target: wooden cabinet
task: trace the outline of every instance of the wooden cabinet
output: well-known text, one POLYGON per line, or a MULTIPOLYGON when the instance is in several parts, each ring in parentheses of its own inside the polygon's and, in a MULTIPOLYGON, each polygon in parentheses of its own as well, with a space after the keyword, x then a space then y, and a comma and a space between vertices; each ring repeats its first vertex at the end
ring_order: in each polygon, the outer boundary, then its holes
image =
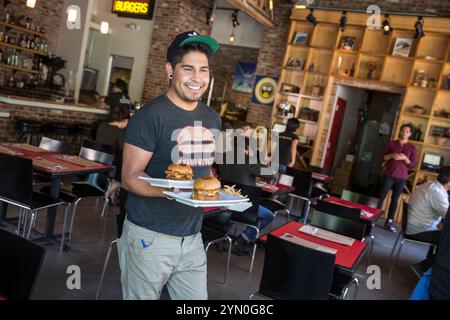
MULTIPOLYGON (((425 18, 425 36, 419 39, 415 37, 414 23, 417 17, 392 16, 393 31, 385 36, 382 30, 370 30, 366 27, 367 15, 360 13, 347 13, 347 27, 342 31, 339 22, 341 12, 315 10, 314 14, 319 22, 315 27, 306 20, 307 10, 294 10, 291 19, 288 41, 279 79, 279 85, 273 109, 272 122, 286 123, 288 116, 280 114, 278 105, 289 103, 295 108, 289 116, 299 118, 302 124, 296 133, 307 138, 308 144, 313 150, 317 148, 323 149, 324 138, 320 128, 330 127, 330 117, 324 115, 329 103, 333 84, 336 79, 346 79, 373 84, 387 85, 405 89, 393 137, 397 138, 401 124, 411 123, 422 131, 421 141, 413 141, 418 150, 417 173, 412 176, 414 186, 425 177, 434 179, 437 174, 420 170, 424 151, 430 151, 444 155, 444 165, 450 164, 450 142, 438 145, 433 134, 433 127, 440 127, 450 129, 450 20, 442 18, 425 18), (318 111, 317 121, 300 118, 302 107, 318 111), (298 93, 283 92, 284 84, 294 85, 300 89, 298 93), (416 75, 419 71, 426 74, 426 81, 417 86, 416 75)), ((318 165, 313 155, 313 165, 318 165)))

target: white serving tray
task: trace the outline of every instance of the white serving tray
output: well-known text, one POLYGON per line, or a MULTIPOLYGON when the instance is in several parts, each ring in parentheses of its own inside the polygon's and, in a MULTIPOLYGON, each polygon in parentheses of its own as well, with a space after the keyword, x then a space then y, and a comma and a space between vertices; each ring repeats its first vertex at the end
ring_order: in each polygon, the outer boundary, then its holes
POLYGON ((146 177, 140 176, 139 179, 147 182, 151 185, 155 187, 171 188, 188 189, 193 189, 194 181, 195 180, 175 180, 156 178, 146 177))
MULTIPOLYGON (((173 198, 177 201, 186 205, 194 207, 228 207, 230 208, 238 204, 245 203, 249 208, 252 204, 250 203, 248 198, 241 197, 228 194, 224 193, 225 192, 220 191, 221 199, 219 200, 214 200, 210 201, 204 200, 195 200, 191 198, 192 192, 179 192, 177 193, 166 191, 165 190, 164 194, 169 197, 173 198)), ((238 208, 238 206, 235 207, 238 208)))

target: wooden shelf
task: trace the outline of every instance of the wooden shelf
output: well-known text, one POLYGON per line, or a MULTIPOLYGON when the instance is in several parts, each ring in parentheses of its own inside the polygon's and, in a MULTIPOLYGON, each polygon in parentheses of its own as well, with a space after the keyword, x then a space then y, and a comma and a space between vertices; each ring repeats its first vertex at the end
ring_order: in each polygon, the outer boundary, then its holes
POLYGON ((423 146, 426 145, 422 142, 411 140, 409 140, 409 143, 415 144, 416 145, 423 146))
POLYGON ((439 175, 438 173, 430 171, 424 170, 420 170, 416 172, 416 174, 418 173, 429 176, 436 177, 439 175))
POLYGON ((299 122, 307 124, 318 125, 318 122, 304 119, 300 118, 296 118, 300 121, 299 122))
POLYGON ((298 98, 300 95, 299 93, 294 93, 280 92, 281 95, 296 97, 298 98))
POLYGON ((337 49, 336 51, 337 53, 350 54, 357 55, 358 53, 359 52, 355 50, 343 49, 337 49))
POLYGON ((387 56, 386 54, 378 53, 373 53, 360 51, 359 54, 366 56, 370 56, 374 57, 383 58, 387 56))
POLYGON ((401 56, 387 55, 386 58, 400 59, 401 60, 413 61, 415 60, 414 57, 405 57, 401 56))
POLYGON ((300 97, 306 99, 320 101, 324 100, 323 99, 323 97, 317 97, 309 95, 302 95, 301 93, 300 97))
POLYGON ((424 57, 416 57, 416 59, 415 60, 419 62, 429 63, 436 64, 442 64, 445 62, 440 60, 434 59, 428 59, 424 57))
POLYGON ((421 118, 424 119, 428 119, 431 117, 428 115, 421 114, 410 112, 405 111, 405 112, 401 113, 406 116, 421 118))
POLYGON ((432 119, 431 120, 441 121, 448 122, 450 123, 450 118, 446 118, 434 116, 430 118, 432 119))
POLYGON ((283 69, 290 72, 303 73, 307 72, 306 71, 293 68, 285 67, 283 69))
POLYGON ((411 84, 409 84, 408 87, 409 88, 421 90, 432 92, 436 92, 437 90, 436 88, 432 88, 424 87, 426 88, 419 86, 415 86, 411 84))
POLYGON ((15 45, 3 42, 0 42, 0 46, 6 47, 22 51, 26 52, 43 56, 48 56, 48 53, 46 53, 39 51, 31 49, 25 48, 24 48, 20 46, 15 45))
POLYGON ((450 151, 450 146, 441 146, 434 144, 423 144, 425 143, 421 144, 425 147, 433 148, 443 150, 450 151))
POLYGON ((9 69, 21 72, 33 74, 39 74, 42 72, 35 70, 29 69, 13 66, 8 65, 4 64, 0 64, 0 66, 1 66, 6 69, 9 69))
POLYGON ((29 29, 12 24, 8 24, 3 21, 0 21, 0 25, 13 29, 23 32, 35 35, 42 37, 46 37, 45 33, 41 32, 34 31, 29 29))
POLYGON ((276 114, 275 113, 275 117, 279 118, 280 119, 288 120, 294 117, 288 117, 276 114))

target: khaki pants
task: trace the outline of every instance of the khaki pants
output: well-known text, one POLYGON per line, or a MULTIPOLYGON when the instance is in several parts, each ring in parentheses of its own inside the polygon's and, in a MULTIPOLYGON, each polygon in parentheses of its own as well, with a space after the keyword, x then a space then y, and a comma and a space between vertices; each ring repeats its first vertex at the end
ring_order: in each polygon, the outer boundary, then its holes
POLYGON ((138 226, 125 219, 122 236, 118 242, 119 258, 123 296, 124 300, 145 299, 159 299, 163 287, 166 283, 171 299, 176 300, 186 299, 207 300, 207 270, 206 255, 204 250, 202 238, 200 233, 186 237, 178 237, 156 232, 138 226))

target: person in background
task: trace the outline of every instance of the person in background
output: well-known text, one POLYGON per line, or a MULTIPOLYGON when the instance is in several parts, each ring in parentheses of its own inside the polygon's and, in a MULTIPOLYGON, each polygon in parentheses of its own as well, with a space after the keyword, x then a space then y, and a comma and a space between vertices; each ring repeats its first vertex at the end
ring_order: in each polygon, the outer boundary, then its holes
MULTIPOLYGON (((256 176, 261 176, 261 169, 262 165, 260 163, 254 164, 250 164, 250 157, 254 155, 254 151, 250 148, 249 138, 245 136, 244 140, 243 149, 239 149, 240 145, 236 136, 233 144, 234 154, 229 157, 225 156, 225 160, 233 159, 232 163, 227 162, 221 165, 218 165, 218 174, 221 180, 242 185, 256 186, 256 176), (244 154, 244 163, 238 163, 238 154, 244 154)), ((256 237, 256 230, 253 228, 247 227, 248 228, 236 238, 233 243, 233 247, 238 255, 246 255, 246 248, 250 241, 253 241, 256 237)), ((259 224, 259 229, 263 230, 266 226, 270 224, 274 217, 274 213, 266 207, 260 205, 258 209, 257 216, 259 224)), ((272 176, 264 176, 264 178, 272 179, 272 176)))
POLYGON ((292 118, 287 121, 287 123, 285 131, 279 134, 279 144, 275 148, 275 152, 279 151, 279 173, 284 174, 286 173, 287 167, 293 167, 295 164, 296 155, 299 138, 294 132, 299 128, 300 124, 299 120, 295 118, 292 118))
POLYGON ((128 85, 125 81, 121 79, 117 79, 112 85, 110 94, 106 97, 102 106, 103 109, 108 109, 109 107, 110 113, 110 121, 115 109, 120 106, 124 108, 128 109, 128 113, 130 113, 132 108, 132 103, 128 94, 128 85))
POLYGON ((439 244, 441 233, 438 227, 441 221, 445 217, 449 207, 448 191, 450 190, 450 165, 440 169, 437 181, 429 181, 417 187, 409 198, 408 205, 408 216, 406 234, 412 236, 414 240, 429 242, 435 245, 431 246, 426 259, 417 264, 413 265, 413 270, 420 276, 431 267, 434 261, 436 248, 439 244))
POLYGON ((414 169, 416 164, 416 149, 408 140, 412 133, 412 128, 406 124, 401 126, 400 131, 400 136, 399 140, 391 141, 386 145, 382 154, 382 160, 385 161, 385 166, 382 175, 384 175, 379 197, 378 208, 381 209, 389 190, 393 189, 387 218, 385 224, 386 229, 392 232, 397 232, 396 228, 393 225, 393 220, 397 207, 399 198, 408 179, 408 169, 414 169))
POLYGON ((129 109, 125 106, 121 105, 113 111, 110 122, 103 122, 98 126, 96 134, 96 141, 102 144, 110 145, 114 156, 115 176, 109 191, 109 196, 113 204, 119 202, 121 214, 125 214, 125 210, 124 206, 127 195, 126 189, 120 189, 121 185, 122 155, 124 143, 124 131, 128 124, 130 117, 129 109))
POLYGON ((447 210, 447 213, 443 223, 441 235, 439 242, 439 250, 435 259, 435 261, 431 269, 432 271, 430 282, 429 294, 431 300, 450 300, 450 215, 447 210))

